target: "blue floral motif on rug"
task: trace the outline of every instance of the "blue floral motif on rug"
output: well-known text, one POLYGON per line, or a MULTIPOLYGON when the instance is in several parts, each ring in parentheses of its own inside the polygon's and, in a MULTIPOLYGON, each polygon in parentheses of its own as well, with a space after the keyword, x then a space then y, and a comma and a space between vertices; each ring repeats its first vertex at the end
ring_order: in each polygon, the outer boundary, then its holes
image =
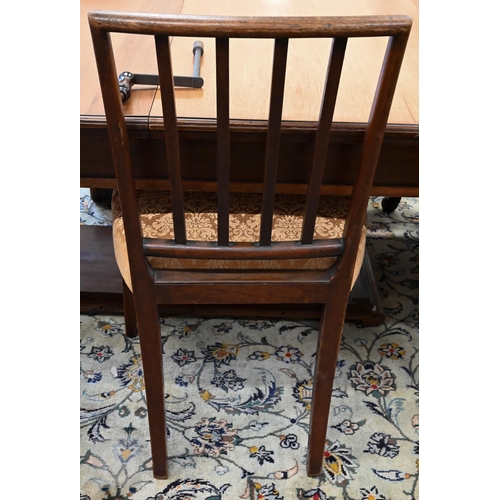
MULTIPOLYGON (((81 316, 81 323, 81 470, 81 500, 230 500, 234 499, 393 500, 417 499, 419 470, 418 351, 418 198, 404 198, 391 216, 382 212, 379 198, 372 198, 367 213, 368 249, 387 319, 379 327, 364 327, 346 322, 334 385, 322 476, 307 478, 305 466, 318 323, 314 320, 178 317, 162 318, 161 330, 167 392, 165 396, 169 454, 169 480, 161 481, 152 477, 146 402, 139 340, 125 337, 123 316, 81 316)), ((87 193, 81 192, 79 221, 83 224, 110 224, 110 212, 94 204, 87 193)))

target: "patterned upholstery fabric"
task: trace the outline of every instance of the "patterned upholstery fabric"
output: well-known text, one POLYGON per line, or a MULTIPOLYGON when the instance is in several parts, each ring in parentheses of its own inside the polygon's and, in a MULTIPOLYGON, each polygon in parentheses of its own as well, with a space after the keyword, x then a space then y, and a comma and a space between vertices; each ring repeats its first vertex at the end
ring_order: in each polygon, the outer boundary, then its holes
MULTIPOLYGON (((303 259, 257 260, 223 260, 183 259, 148 257, 150 264, 157 269, 274 269, 326 269, 334 264, 336 257, 303 259)), ((184 197, 186 220, 187 239, 197 241, 217 241, 217 210, 216 193, 208 192, 186 192, 184 197)), ((171 210, 170 193, 166 191, 139 191, 138 198, 144 237, 174 240, 173 222, 171 210)), ((230 242, 255 242, 259 240, 261 195, 252 193, 230 193, 230 242)), ((272 237, 272 241, 296 241, 300 239, 306 195, 277 194, 275 200, 272 237)), ((327 239, 341 237, 350 200, 345 197, 321 196, 314 236, 315 239, 327 239)), ((116 259, 124 280, 131 290, 131 283, 122 217, 118 193, 114 191, 112 200, 113 222, 113 238, 116 259)), ((366 234, 364 229, 358 253, 353 284, 360 270, 364 254, 366 234)))

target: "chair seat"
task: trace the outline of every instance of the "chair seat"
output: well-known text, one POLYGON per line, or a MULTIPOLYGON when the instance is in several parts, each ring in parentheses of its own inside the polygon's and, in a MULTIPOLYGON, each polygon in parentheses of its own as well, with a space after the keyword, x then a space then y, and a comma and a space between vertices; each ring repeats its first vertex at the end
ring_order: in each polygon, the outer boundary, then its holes
MULTIPOLYGON (((185 259, 148 257, 150 264, 157 269, 267 269, 274 270, 327 269, 335 263, 336 257, 327 257, 303 259, 247 260, 231 260, 185 259)), ((217 241, 217 198, 214 192, 186 192, 184 197, 187 240, 195 241, 217 241)), ((144 237, 174 240, 174 235, 170 196, 169 191, 139 191, 138 200, 144 237)), ((259 241, 261 195, 252 193, 230 193, 230 242, 255 242, 259 241)), ((300 240, 306 195, 276 194, 272 235, 272 241, 296 241, 300 240)), ((349 204, 349 197, 321 196, 315 228, 314 239, 329 239, 342 237, 349 204)), ((121 208, 118 194, 115 190, 112 200, 114 251, 120 271, 128 286, 132 290, 121 208)), ((354 285, 362 264, 365 249, 366 229, 364 228, 358 252, 352 285, 354 285)))

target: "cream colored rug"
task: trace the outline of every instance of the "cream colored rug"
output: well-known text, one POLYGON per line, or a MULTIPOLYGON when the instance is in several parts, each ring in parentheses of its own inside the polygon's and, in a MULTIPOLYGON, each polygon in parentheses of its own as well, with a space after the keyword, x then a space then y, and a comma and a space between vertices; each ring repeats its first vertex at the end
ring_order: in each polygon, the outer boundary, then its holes
MULTIPOLYGON (((336 374, 324 460, 324 474, 318 478, 307 478, 305 468, 311 387, 318 324, 314 321, 262 320, 235 318, 163 318, 162 337, 164 351, 170 479, 163 481, 153 479, 152 472, 139 340, 129 340, 124 334, 124 321, 122 316, 81 316, 81 500, 185 500, 280 499, 407 500, 418 499, 419 399, 418 336, 418 198, 404 198, 396 211, 389 216, 381 211, 381 198, 373 198, 368 208, 368 252, 371 257, 387 321, 377 328, 346 324, 336 374)), ((96 205, 82 189, 80 202, 81 224, 109 224, 110 212, 96 205)))

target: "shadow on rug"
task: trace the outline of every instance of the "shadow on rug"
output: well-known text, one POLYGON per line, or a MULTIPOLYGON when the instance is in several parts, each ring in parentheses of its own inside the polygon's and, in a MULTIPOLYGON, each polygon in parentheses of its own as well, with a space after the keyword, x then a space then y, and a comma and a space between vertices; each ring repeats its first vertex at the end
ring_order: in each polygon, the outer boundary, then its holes
MULTIPOLYGON (((418 498, 419 417, 418 412, 418 198, 404 198, 396 211, 389 216, 382 212, 379 198, 371 199, 367 214, 369 240, 367 244, 387 321, 379 327, 360 327, 354 324, 345 324, 333 393, 324 462, 324 475, 309 479, 305 473, 308 427, 317 333, 317 321, 260 320, 228 318, 162 318, 162 336, 166 377, 166 402, 169 454, 169 480, 162 481, 153 479, 139 339, 127 339, 122 316, 81 316, 81 490, 80 500, 184 500, 281 499, 409 500, 418 498)), ((95 205, 84 189, 80 199, 80 224, 110 224, 110 212, 95 205)))

